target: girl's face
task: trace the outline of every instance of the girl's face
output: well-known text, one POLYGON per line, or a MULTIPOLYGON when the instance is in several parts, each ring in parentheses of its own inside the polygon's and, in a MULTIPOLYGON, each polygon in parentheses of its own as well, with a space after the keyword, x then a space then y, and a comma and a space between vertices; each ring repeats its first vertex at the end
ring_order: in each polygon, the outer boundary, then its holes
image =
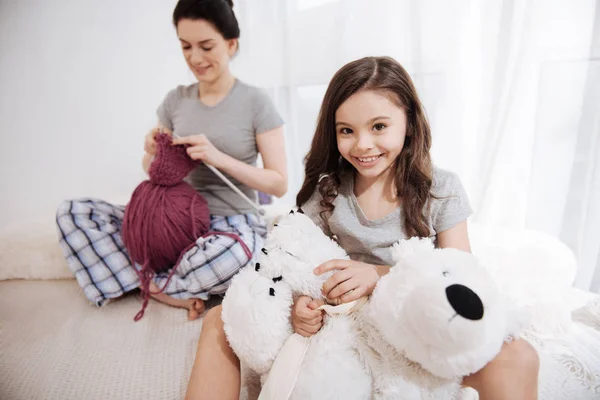
POLYGON ((211 83, 215 81, 225 72, 229 71, 229 62, 235 53, 237 46, 237 39, 226 40, 221 34, 211 23, 204 20, 181 19, 177 26, 177 31, 181 44, 184 56, 188 66, 194 74, 199 82, 206 83, 211 83))
POLYGON ((386 177, 402 150, 404 144, 406 132, 406 115, 404 109, 391 101, 391 95, 379 91, 368 90, 357 92, 347 99, 337 110, 335 115, 337 144, 340 153, 357 171, 360 177, 371 180, 386 177))

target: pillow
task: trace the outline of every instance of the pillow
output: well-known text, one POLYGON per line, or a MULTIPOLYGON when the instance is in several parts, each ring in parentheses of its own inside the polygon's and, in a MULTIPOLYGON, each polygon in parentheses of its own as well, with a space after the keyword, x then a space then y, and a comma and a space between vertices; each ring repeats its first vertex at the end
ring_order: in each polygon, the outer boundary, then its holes
POLYGON ((508 270, 507 266, 511 266, 512 272, 519 269, 520 277, 528 276, 536 279, 541 283, 552 283, 571 288, 575 280, 577 272, 577 263, 576 256, 570 248, 558 239, 546 233, 538 231, 525 229, 521 230, 504 228, 499 226, 483 225, 472 222, 469 226, 469 237, 471 244, 472 252, 488 265, 493 268, 497 267, 508 270))

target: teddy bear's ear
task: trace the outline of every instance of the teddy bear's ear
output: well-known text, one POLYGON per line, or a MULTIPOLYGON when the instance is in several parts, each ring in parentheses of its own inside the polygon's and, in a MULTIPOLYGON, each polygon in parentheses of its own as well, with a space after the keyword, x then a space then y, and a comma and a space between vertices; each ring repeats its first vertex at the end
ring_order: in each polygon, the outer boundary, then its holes
POLYGON ((406 257, 416 253, 427 252, 434 250, 434 246, 433 241, 429 238, 422 238, 414 237, 407 240, 401 240, 397 243, 393 245, 391 249, 392 255, 394 262, 399 262, 406 257))

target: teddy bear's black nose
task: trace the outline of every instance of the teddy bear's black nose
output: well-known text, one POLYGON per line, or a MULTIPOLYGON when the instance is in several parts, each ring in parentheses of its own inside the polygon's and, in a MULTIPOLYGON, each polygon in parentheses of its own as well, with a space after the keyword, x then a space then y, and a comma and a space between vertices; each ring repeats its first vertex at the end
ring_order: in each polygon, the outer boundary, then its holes
POLYGON ((459 315, 470 320, 479 320, 483 318, 484 312, 483 304, 478 295, 469 288, 463 285, 458 284, 454 284, 446 288, 446 295, 450 304, 457 313, 459 315))

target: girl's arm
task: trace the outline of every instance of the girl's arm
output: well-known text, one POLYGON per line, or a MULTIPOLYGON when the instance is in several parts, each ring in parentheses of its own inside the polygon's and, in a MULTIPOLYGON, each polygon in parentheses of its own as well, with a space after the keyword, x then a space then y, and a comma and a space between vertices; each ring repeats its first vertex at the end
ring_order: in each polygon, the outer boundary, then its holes
POLYGON ((269 131, 258 134, 256 138, 258 150, 262 157, 264 168, 255 167, 238 160, 220 151, 203 135, 196 135, 173 139, 173 144, 189 144, 187 151, 192 159, 203 161, 217 168, 242 183, 256 190, 279 197, 283 196, 287 191, 287 175, 286 160, 283 131, 283 126, 269 131))
POLYGON ((465 220, 451 228, 445 231, 437 233, 437 238, 439 248, 453 248, 467 252, 471 252, 470 244, 468 234, 467 224, 467 220, 465 220))
MULTIPOLYGON (((323 292, 330 300, 338 299, 338 303, 351 301, 359 298, 364 295, 370 295, 374 289, 379 279, 390 271, 391 266, 380 266, 372 265, 350 260, 332 260, 323 264, 315 269, 315 274, 319 275, 329 271, 339 270, 326 281, 323 286, 323 292)), ((471 251, 468 235, 467 226, 467 219, 449 229, 437 234, 438 246, 441 248, 453 248, 467 252, 471 251)))

